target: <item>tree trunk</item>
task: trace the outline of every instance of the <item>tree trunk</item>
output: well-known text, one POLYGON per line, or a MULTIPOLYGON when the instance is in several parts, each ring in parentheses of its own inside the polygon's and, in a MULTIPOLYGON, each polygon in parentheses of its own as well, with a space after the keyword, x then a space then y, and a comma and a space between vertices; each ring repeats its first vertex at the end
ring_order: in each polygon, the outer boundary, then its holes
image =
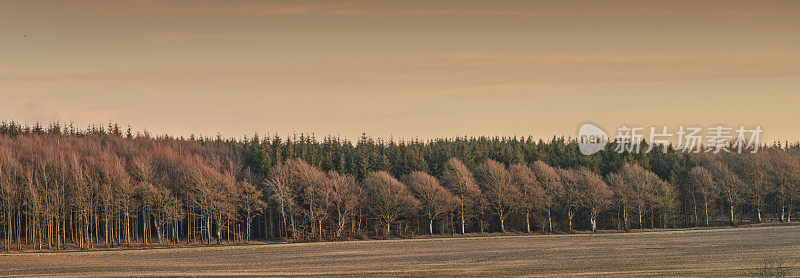
POLYGON ((86 244, 88 248, 92 248, 91 236, 90 233, 89 229, 91 224, 90 217, 90 213, 85 213, 84 218, 84 234, 83 234, 86 244))
POLYGON ((12 220, 12 215, 11 210, 7 210, 6 233, 6 239, 4 243, 5 250, 8 251, 11 247, 10 248, 10 243, 13 237, 12 220))
POLYGON ((761 205, 759 204, 757 205, 756 206, 756 210, 758 223, 762 223, 763 221, 761 211, 761 205))
MULTIPOLYGON (((449 225, 449 229, 451 236, 455 235, 456 231, 455 224, 455 218, 453 213, 452 211, 448 213, 449 225)), ((445 230, 445 229, 443 226, 442 228, 443 234, 445 230)), ((442 225, 444 225, 443 223, 442 225)))
POLYGON ((95 212, 94 215, 94 231, 95 235, 94 240, 94 244, 99 244, 100 240, 99 239, 99 216, 97 212, 95 212))
POLYGON ((730 211, 730 223, 733 227, 735 225, 734 212, 734 206, 732 203, 729 207, 730 211))
POLYGON ((699 227, 699 218, 697 212, 698 212, 697 205, 697 201, 695 196, 692 197, 693 205, 693 206, 694 225, 699 227))
POLYGON ((179 236, 179 232, 180 220, 179 220, 176 215, 175 218, 173 220, 173 241, 174 245, 178 245, 180 242, 179 236))
POLYGON ((20 213, 21 208, 18 207, 16 211, 17 212, 16 219, 17 220, 16 227, 17 233, 16 231, 17 238, 16 243, 17 241, 17 250, 20 250, 21 248, 21 214, 20 216, 21 212, 20 213))
POLYGON ((217 214, 216 221, 216 238, 218 246, 220 243, 221 245, 221 225, 222 227, 221 218, 221 213, 219 214, 217 214))
POLYGON ((429 217, 429 231, 430 235, 433 235, 433 224, 434 220, 433 217, 429 217))
POLYGON ((265 239, 272 238, 274 234, 273 231, 273 222, 272 218, 273 216, 271 212, 273 211, 268 206, 266 210, 267 217, 265 217, 265 221, 269 222, 264 224, 266 225, 264 227, 265 231, 265 239))
POLYGON ((338 205, 336 208, 337 212, 338 228, 337 226, 336 236, 337 238, 340 237, 344 229, 345 221, 345 216, 341 214, 341 209, 338 205))
POLYGON ((548 206, 547 211, 548 220, 549 232, 552 233, 553 231, 553 224, 551 214, 551 210, 548 206))
POLYGON ((314 235, 316 234, 316 221, 315 214, 313 208, 313 200, 311 200, 309 207, 310 214, 311 232, 309 235, 309 238, 314 235))
POLYGON ((707 198, 706 197, 704 201, 705 217, 705 226, 708 227, 710 226, 709 214, 709 210, 707 198))
POLYGON ((187 238, 186 244, 190 246, 192 238, 191 232, 192 224, 191 213, 191 209, 187 207, 186 212, 185 220, 186 224, 186 240, 187 238))
POLYGON ((499 218, 501 226, 501 233, 505 233, 504 220, 504 216, 502 212, 499 212, 499 218))
POLYGON ((461 222, 460 220, 461 228, 461 233, 462 235, 465 234, 465 219, 464 212, 465 214, 464 208, 464 204, 462 199, 461 204, 461 216, 460 214, 461 222))
POLYGON ((628 231, 629 229, 629 225, 627 219, 628 219, 628 215, 627 206, 625 205, 623 205, 623 221, 625 230, 628 231))
POLYGON ((568 220, 568 232, 572 232, 573 230, 573 226, 572 224, 574 213, 575 212, 571 210, 573 209, 567 208, 568 220))
POLYGON ((531 233, 530 216, 530 212, 526 212, 525 214, 526 222, 527 233, 531 233))
POLYGON ((651 211, 650 218, 651 221, 650 222, 651 225, 650 228, 653 229, 655 228, 655 210, 656 209, 652 208, 649 210, 651 211))
POLYGON ((251 233, 251 220, 252 222, 251 216, 251 212, 249 211, 247 212, 246 221, 247 221, 246 226, 246 240, 249 241, 250 241, 251 233))
POLYGON ((48 239, 47 242, 47 246, 48 250, 52 250, 53 234, 53 222, 52 217, 48 217, 47 230, 47 235, 48 239))
POLYGON ((203 227, 205 224, 205 233, 206 235, 201 238, 200 243, 203 244, 210 245, 213 243, 211 242, 212 236, 212 228, 211 224, 212 220, 212 216, 206 214, 205 218, 205 223, 201 223, 204 221, 202 216, 200 216, 200 228, 199 232, 203 232, 203 227))
POLYGON ((296 232, 295 219, 294 214, 291 214, 290 216, 290 220, 292 235, 290 235, 294 238, 296 238, 297 237, 296 232))
POLYGON ((109 217, 108 212, 104 212, 105 232, 104 232, 106 247, 109 248, 110 246, 110 239, 111 237, 109 236, 110 232, 110 228, 109 225, 110 225, 109 221, 109 217))
POLYGON ((638 216, 639 228, 642 229, 643 229, 643 210, 640 206, 638 209, 638 216))
POLYGON ((154 216, 155 220, 156 232, 159 246, 163 245, 162 234, 162 225, 163 227, 162 221, 160 216, 154 216))
POLYGON ((281 204, 281 208, 282 224, 282 229, 280 229, 282 233, 280 234, 285 234, 286 227, 287 223, 287 216, 283 204, 281 204))

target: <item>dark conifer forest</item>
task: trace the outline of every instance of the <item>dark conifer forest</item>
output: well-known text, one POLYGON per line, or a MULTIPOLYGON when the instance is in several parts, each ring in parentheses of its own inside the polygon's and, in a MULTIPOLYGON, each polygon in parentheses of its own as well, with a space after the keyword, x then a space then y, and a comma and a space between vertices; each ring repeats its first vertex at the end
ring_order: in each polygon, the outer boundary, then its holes
POLYGON ((758 153, 683 153, 670 146, 657 146, 649 153, 616 153, 612 142, 605 150, 590 156, 581 155, 575 139, 560 137, 544 140, 527 137, 466 137, 399 141, 363 136, 355 142, 335 137, 319 138, 306 134, 283 137, 272 135, 238 139, 156 136, 111 124, 82 129, 60 124, 24 126, 14 122, 0 123, 0 238, 4 250, 50 250, 232 244, 265 240, 312 241, 488 233, 562 233, 580 231, 673 228, 793 222, 800 199, 800 145, 777 141, 760 147, 758 153))

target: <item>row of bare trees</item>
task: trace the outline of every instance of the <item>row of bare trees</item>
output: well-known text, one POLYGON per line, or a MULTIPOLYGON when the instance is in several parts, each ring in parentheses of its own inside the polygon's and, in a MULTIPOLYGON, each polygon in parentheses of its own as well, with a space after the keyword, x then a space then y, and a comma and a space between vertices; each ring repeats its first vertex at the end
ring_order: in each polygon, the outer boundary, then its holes
POLYGON ((25 134, 13 137, 0 136, 0 233, 4 250, 116 247, 246 242, 254 238, 305 240, 321 240, 370 236, 386 237, 441 233, 561 231, 668 227, 681 225, 681 218, 690 217, 696 226, 712 226, 716 215, 725 215, 732 225, 744 220, 747 207, 758 223, 764 221, 763 213, 780 214, 780 221, 790 222, 794 205, 800 197, 800 159, 778 148, 768 148, 756 154, 695 155, 685 185, 667 181, 636 163, 626 162, 615 171, 602 175, 596 170, 584 167, 560 168, 541 161, 505 164, 488 158, 471 168, 457 158, 448 159, 435 176, 418 170, 395 176, 383 170, 370 171, 362 177, 332 170, 324 171, 298 158, 287 159, 264 171, 252 171, 242 162, 241 153, 223 141, 205 141, 95 134, 68 136, 48 134, 25 134), (681 215, 682 195, 690 196, 692 208, 688 215, 681 215))
POLYGON ((689 176, 693 186, 693 201, 695 225, 700 225, 701 221, 699 215, 703 215, 704 225, 709 226, 709 221, 712 217, 709 213, 709 207, 718 206, 725 206, 730 225, 736 225, 738 207, 748 206, 754 214, 753 219, 759 223, 764 221, 763 214, 768 207, 777 208, 780 222, 791 222, 794 204, 800 199, 800 160, 787 152, 776 148, 768 148, 756 153, 712 156, 704 155, 697 157, 699 164, 689 171, 689 176))
MULTIPOLYGON (((372 172, 360 183, 353 177, 332 172, 325 173, 298 159, 289 160, 274 171, 269 183, 272 199, 280 210, 281 223, 279 236, 285 236, 325 238, 325 231, 335 231, 334 237, 341 237, 348 226, 351 236, 366 233, 370 227, 373 234, 385 236, 412 233, 436 233, 435 224, 439 223, 439 233, 459 233, 493 231, 506 232, 508 218, 515 218, 515 231, 531 232, 537 220, 541 223, 540 229, 547 232, 573 230, 577 218, 586 221, 584 227, 593 231, 599 226, 622 229, 677 226, 678 220, 678 194, 676 187, 636 164, 627 163, 617 172, 602 176, 586 168, 561 169, 538 160, 530 165, 516 164, 506 165, 490 159, 471 170, 457 159, 453 158, 447 162, 441 175, 437 178, 419 170, 397 178, 383 171, 372 172), (597 222, 604 214, 606 222, 603 226, 597 222)), ((690 173, 694 186, 693 195, 703 207, 705 225, 710 225, 714 205, 727 207, 733 224, 735 207, 746 201, 761 209, 768 195, 781 193, 761 184, 753 185, 743 181, 727 165, 752 157, 705 156, 697 158, 706 166, 696 166, 690 173)), ((796 190, 800 175, 786 173, 792 175, 791 182, 784 185, 796 190)), ((784 163, 797 163, 791 157, 781 156, 778 160, 784 163)), ((778 168, 764 168, 758 170, 772 173, 778 168)), ((701 219, 696 209, 694 218, 701 219)))
POLYGON ((392 226, 406 223, 424 221, 425 225, 416 225, 414 232, 435 233, 434 224, 439 221, 451 223, 459 218, 460 232, 466 232, 467 222, 477 218, 482 231, 485 227, 488 214, 496 214, 501 231, 505 231, 505 220, 509 214, 523 208, 526 217, 538 210, 545 202, 545 193, 532 169, 523 165, 512 165, 509 170, 505 165, 489 159, 475 170, 475 174, 456 158, 449 161, 440 179, 418 170, 397 179, 384 171, 371 172, 359 183, 354 177, 333 172, 324 173, 299 159, 292 159, 277 167, 267 183, 271 198, 280 212, 279 236, 307 237, 311 235, 323 238, 323 230, 335 231, 334 237, 341 237, 345 228, 349 226, 350 235, 356 235, 371 225, 377 235, 388 236, 392 234, 392 226), (297 223, 302 218, 304 223, 297 223))
POLYGON ((73 137, 50 135, 27 135, 12 138, 0 135, 0 219, 4 249, 63 249, 72 246, 83 249, 97 247, 176 244, 182 239, 191 244, 246 240, 248 225, 242 225, 242 216, 248 217, 255 211, 262 211, 263 203, 261 192, 250 181, 249 172, 239 165, 237 157, 228 148, 172 139, 127 139, 117 136, 97 136, 73 137))

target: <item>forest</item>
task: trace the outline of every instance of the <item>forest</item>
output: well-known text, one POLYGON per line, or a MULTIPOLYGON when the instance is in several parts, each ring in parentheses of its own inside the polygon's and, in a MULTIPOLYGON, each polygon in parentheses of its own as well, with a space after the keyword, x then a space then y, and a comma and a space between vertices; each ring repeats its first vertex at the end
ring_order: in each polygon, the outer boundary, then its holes
POLYGON ((153 136, 114 124, 77 129, 73 124, 25 125, 7 121, 0 124, 0 240, 5 251, 28 250, 50 250, 234 244, 263 240, 314 241, 488 233, 566 233, 576 231, 617 230, 695 227, 791 222, 800 198, 800 144, 779 141, 761 146, 757 153, 683 153, 670 146, 657 145, 650 153, 616 153, 612 142, 604 151, 588 156, 579 153, 576 139, 557 137, 547 140, 518 137, 464 137, 423 140, 394 140, 363 136, 355 142, 336 137, 319 138, 306 134, 285 137, 256 135, 245 138, 153 136))

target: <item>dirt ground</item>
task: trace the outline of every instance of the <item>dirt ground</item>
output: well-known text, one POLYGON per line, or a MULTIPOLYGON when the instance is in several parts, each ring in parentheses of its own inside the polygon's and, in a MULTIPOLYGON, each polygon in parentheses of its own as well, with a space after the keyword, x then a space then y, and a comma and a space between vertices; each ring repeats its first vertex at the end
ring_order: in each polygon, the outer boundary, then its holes
POLYGON ((548 235, 421 239, 319 243, 275 244, 215 247, 79 252, 10 254, 0 255, 0 276, 237 276, 524 276, 748 276, 748 268, 758 267, 765 261, 782 261, 785 266, 794 268, 794 275, 800 274, 800 226, 767 227, 598 234, 548 235))

